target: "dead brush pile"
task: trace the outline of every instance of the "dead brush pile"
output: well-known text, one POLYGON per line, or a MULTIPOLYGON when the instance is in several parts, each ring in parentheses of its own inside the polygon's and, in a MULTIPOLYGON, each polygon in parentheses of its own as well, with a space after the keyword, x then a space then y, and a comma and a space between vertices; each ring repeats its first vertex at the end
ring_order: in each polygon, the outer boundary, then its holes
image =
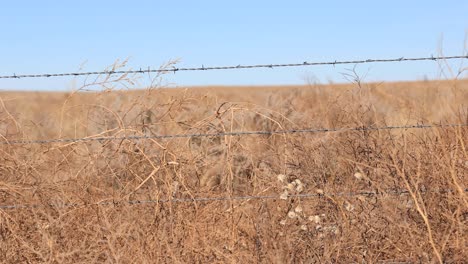
POLYGON ((468 258, 468 185, 468 127, 358 131, 264 135, 186 137, 159 139, 104 139, 80 142, 62 142, 43 144, 7 143, 15 139, 25 140, 55 138, 116 137, 282 130, 312 127, 343 128, 441 122, 467 124, 467 83, 459 81, 455 90, 453 83, 441 83, 428 93, 426 87, 435 83, 330 87, 260 88, 256 91, 221 89, 118 91, 97 93, 51 94, 46 99, 31 95, 24 101, 2 94, 0 164, 0 260, 5 263, 79 263, 102 262, 131 263, 194 263, 233 262, 237 263, 386 262, 438 262, 461 263, 468 258))

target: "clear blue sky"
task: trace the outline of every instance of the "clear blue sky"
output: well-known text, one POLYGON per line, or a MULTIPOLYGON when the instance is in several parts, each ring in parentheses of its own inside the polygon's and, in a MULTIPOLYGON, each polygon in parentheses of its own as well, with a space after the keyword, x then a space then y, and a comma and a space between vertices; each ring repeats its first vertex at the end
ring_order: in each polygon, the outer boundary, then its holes
MULTIPOLYGON (((117 59, 130 58, 130 67, 157 67, 168 60, 181 58, 180 67, 190 67, 223 65, 285 63, 291 62, 423 56, 438 55, 439 44, 442 38, 444 54, 449 55, 461 55, 468 26, 468 1, 399 1, 202 1, 86 1, 18 1, 3 2, 0 11, 1 40, 0 45, 0 75, 32 73, 76 71, 86 61, 84 71, 102 70, 117 59)), ((181 72, 167 77, 166 81, 177 85, 244 84, 304 84, 306 79, 314 80, 325 83, 329 80, 345 82, 342 73, 353 66, 342 67, 309 67, 303 68, 197 72, 193 73, 181 72)), ((365 64, 357 67, 357 71, 370 81, 419 80, 425 76, 437 78, 438 68, 436 62, 414 63, 365 64)), ((72 78, 46 79, 0 80, 0 89, 22 89, 39 90, 70 89, 72 78)))

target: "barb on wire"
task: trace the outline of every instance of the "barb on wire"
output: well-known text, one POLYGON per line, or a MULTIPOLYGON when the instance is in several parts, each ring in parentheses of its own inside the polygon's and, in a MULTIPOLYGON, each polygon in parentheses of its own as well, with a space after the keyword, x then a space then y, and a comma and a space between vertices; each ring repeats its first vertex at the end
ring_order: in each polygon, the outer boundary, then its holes
POLYGON ((175 68, 165 69, 153 69, 141 70, 143 69, 135 70, 103 71, 80 72, 58 73, 30 74, 22 74, 4 75, 0 76, 0 79, 38 78, 62 77, 71 76, 107 75, 114 74, 131 74, 154 73, 159 73, 183 71, 196 71, 219 70, 235 70, 242 69, 265 68, 301 67, 308 66, 330 65, 335 66, 341 64, 353 64, 376 63, 403 62, 404 61, 432 61, 441 60, 464 59, 468 59, 468 55, 464 55, 460 56, 417 57, 407 58, 403 57, 386 59, 372 59, 358 60, 336 61, 338 60, 322 62, 309 62, 305 61, 301 63, 271 64, 238 65, 234 66, 219 66, 205 67, 203 64, 202 67, 175 68))
MULTIPOLYGON (((130 205, 139 205, 163 203, 181 203, 208 202, 231 201, 265 200, 276 200, 283 199, 278 195, 271 195, 257 196, 254 195, 250 196, 217 197, 176 198, 149 200, 123 200, 119 201, 111 200, 94 203, 78 203, 50 204, 22 204, 0 205, 0 209, 12 209, 10 210, 18 209, 41 208, 49 207, 56 208, 82 207, 87 206, 107 206, 130 205)), ((306 199, 328 197, 349 197, 360 196, 369 197, 390 195, 391 196, 399 196, 409 194, 409 191, 404 189, 391 189, 384 191, 367 191, 351 192, 329 193, 318 193, 296 194, 288 195, 287 199, 294 198, 301 198, 306 199)), ((441 194, 448 193, 452 193, 455 191, 448 189, 438 189, 430 190, 424 189, 426 190, 419 190, 420 193, 437 193, 441 194)), ((468 189, 464 189, 463 192, 468 192, 468 189)))
POLYGON ((7 140, 0 142, 0 145, 14 145, 37 144, 66 143, 86 142, 97 141, 126 140, 166 139, 175 138, 188 138, 211 137, 234 136, 261 135, 293 134, 306 133, 330 133, 335 132, 358 131, 394 130, 395 129, 418 129, 441 128, 468 127, 468 124, 441 124, 437 125, 417 125, 395 126, 373 127, 336 128, 321 128, 299 129, 268 131, 244 131, 234 132, 212 133, 177 134, 171 135, 156 135, 134 136, 119 136, 97 137, 75 138, 54 139, 34 140, 7 140))

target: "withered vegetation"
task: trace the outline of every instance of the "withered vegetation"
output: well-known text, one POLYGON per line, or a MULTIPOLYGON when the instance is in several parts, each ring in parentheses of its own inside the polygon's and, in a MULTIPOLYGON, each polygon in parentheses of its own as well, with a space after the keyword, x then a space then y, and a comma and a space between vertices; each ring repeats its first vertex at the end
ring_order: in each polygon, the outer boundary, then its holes
POLYGON ((206 133, 313 128, 375 127, 413 124, 468 123, 468 82, 462 80, 403 83, 292 86, 288 87, 219 87, 162 89, 153 84, 146 90, 112 90, 113 83, 130 83, 130 76, 94 81, 108 89, 100 92, 43 93, 39 92, 4 92, 0 94, 0 206, 0 261, 6 263, 81 263, 104 262, 129 263, 229 263, 397 262, 462 262, 468 260, 468 199, 466 191, 468 180, 468 127, 287 134, 129 140, 125 139, 43 144, 9 144, 11 140, 206 133), (257 199, 189 200, 202 197, 240 197, 245 196, 278 196, 274 199, 257 199), (318 194, 318 197, 300 198, 295 194, 318 194), (132 204, 136 200, 154 202, 132 204), (375 192, 374 196, 358 192, 375 192))

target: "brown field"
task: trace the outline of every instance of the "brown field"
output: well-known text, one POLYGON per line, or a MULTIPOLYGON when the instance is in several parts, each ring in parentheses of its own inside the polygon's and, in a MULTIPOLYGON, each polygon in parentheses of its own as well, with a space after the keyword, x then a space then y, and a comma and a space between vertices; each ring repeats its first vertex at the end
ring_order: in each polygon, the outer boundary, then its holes
POLYGON ((468 127, 434 128, 287 134, 128 140, 124 139, 42 144, 9 144, 11 140, 207 133, 239 131, 266 131, 307 128, 342 128, 428 124, 468 124, 468 80, 402 83, 294 86, 288 87, 222 87, 162 89, 70 93, 0 92, 0 153, 0 261, 4 263, 92 263, 97 262, 130 263, 348 263, 436 262, 464 263, 468 257, 468 127), (243 196, 273 196, 260 199, 229 199, 243 196), (223 196, 223 200, 199 200, 223 196), (313 194, 318 196, 301 197, 296 194, 313 194), (376 196, 358 192, 378 192, 376 196), (134 200, 153 201, 134 204, 134 200))

